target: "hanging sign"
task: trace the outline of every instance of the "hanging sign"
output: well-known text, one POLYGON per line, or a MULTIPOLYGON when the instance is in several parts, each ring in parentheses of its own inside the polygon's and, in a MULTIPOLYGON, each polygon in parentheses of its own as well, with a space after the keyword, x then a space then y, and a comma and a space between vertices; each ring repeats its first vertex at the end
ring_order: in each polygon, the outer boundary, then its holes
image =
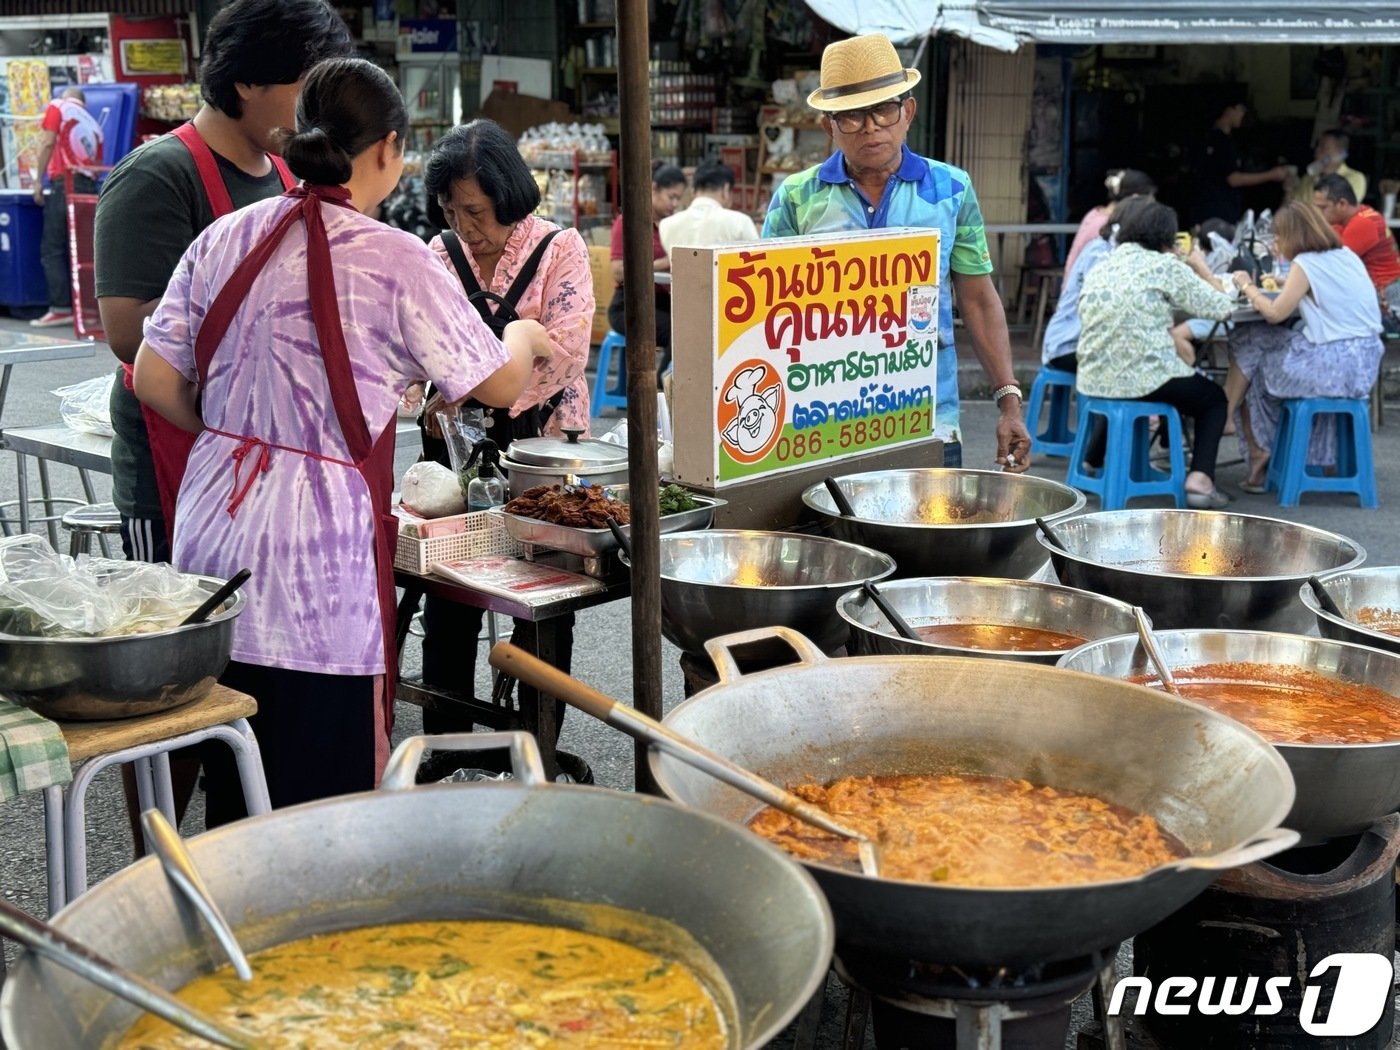
POLYGON ((188 63, 185 41, 178 38, 160 38, 156 39, 124 39, 120 41, 121 68, 124 76, 170 75, 187 75, 188 63))
POLYGON ((703 249, 713 254, 712 410, 709 423, 710 476, 715 487, 931 439, 936 398, 939 296, 939 236, 936 230, 902 229, 766 241, 733 248, 703 249))

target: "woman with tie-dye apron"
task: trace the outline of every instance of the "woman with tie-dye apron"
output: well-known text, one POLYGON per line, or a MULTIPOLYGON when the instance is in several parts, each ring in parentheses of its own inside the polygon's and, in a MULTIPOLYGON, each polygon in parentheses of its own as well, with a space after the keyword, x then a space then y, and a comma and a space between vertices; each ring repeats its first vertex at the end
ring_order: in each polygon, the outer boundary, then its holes
MULTIPOLYGON (((386 757, 396 672, 392 559, 396 530, 390 508, 396 404, 409 382, 427 376, 454 402, 470 395, 491 405, 509 406, 524 389, 535 357, 550 355, 548 336, 538 321, 515 322, 498 342, 435 256, 412 235, 386 227, 369 216, 399 181, 407 120, 400 94, 382 69, 360 59, 335 59, 318 64, 306 79, 284 157, 303 184, 282 197, 253 205, 211 225, 188 249, 146 331, 136 364, 136 396, 173 422, 198 435, 179 494, 173 561, 184 571, 227 577, 246 565, 248 606, 235 623, 231 665, 221 681, 254 696, 260 707, 254 719, 274 807, 373 787, 386 757)), ((210 825, 237 818, 243 810, 230 764, 207 767, 210 825)))

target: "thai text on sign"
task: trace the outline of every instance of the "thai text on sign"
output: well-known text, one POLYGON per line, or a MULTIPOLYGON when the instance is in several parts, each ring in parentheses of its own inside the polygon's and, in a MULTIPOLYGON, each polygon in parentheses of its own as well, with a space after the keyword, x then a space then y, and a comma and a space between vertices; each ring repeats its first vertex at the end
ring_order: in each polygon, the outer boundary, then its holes
POLYGON ((716 253, 715 315, 717 364, 714 372, 715 480, 720 485, 931 438, 933 433, 938 348, 939 238, 935 230, 900 230, 849 238, 811 237, 777 240, 716 253))

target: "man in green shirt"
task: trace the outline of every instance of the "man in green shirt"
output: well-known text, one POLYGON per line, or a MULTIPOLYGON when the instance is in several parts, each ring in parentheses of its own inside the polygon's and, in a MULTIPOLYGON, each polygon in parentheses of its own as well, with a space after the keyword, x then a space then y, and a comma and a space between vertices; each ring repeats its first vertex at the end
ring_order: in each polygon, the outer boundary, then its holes
MULTIPOLYGON (((220 213, 282 193, 285 185, 271 155, 281 154, 280 129, 294 127, 296 102, 304 75, 320 59, 354 53, 347 27, 325 0, 236 0, 211 19, 199 72, 204 103, 190 124, 211 155, 226 196, 220 213)), ((216 218, 215 204, 200 175, 192 147, 172 133, 140 147, 118 163, 103 188, 95 219, 95 288, 107 340, 117 358, 129 367, 141 342, 144 320, 153 313, 180 258, 199 233, 216 218)), ((113 497, 122 517, 123 550, 131 560, 169 561, 169 527, 163 510, 146 422, 125 374, 117 376, 110 405, 113 425, 113 497)))

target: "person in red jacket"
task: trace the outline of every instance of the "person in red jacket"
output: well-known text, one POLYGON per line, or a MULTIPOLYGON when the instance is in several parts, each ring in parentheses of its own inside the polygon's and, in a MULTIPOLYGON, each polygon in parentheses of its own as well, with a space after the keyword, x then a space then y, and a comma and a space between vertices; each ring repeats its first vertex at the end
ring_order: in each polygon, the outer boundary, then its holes
POLYGON ((1317 179, 1313 201, 1342 239, 1342 244, 1360 257, 1380 299, 1383 313, 1393 316, 1400 315, 1400 251, 1384 217, 1370 206, 1358 203, 1354 191, 1345 177, 1334 174, 1317 179))

